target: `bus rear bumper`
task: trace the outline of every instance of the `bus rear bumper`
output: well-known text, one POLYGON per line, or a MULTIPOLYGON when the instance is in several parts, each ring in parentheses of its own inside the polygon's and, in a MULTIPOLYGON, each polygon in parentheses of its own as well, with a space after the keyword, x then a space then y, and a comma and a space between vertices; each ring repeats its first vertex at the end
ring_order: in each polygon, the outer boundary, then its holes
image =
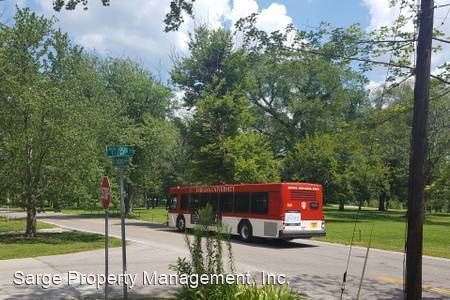
POLYGON ((289 239, 302 238, 321 237, 326 236, 326 234, 325 230, 290 230, 288 231, 284 230, 280 230, 279 233, 279 238, 282 239, 289 239))

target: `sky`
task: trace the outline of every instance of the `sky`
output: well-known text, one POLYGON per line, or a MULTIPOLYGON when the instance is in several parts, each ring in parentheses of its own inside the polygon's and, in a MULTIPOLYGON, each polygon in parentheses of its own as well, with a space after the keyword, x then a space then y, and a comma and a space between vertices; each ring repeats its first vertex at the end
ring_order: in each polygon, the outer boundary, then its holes
MULTIPOLYGON (((187 55, 188 32, 192 31, 195 22, 189 19, 182 26, 178 32, 164 33, 164 18, 169 9, 170 0, 111 0, 110 7, 102 7, 99 0, 89 0, 89 10, 64 11, 57 13, 52 8, 52 0, 5 0, 0 3, 1 21, 10 22, 16 6, 23 7, 28 6, 34 11, 49 17, 55 15, 59 20, 57 25, 67 32, 74 43, 81 44, 85 49, 95 51, 105 56, 122 57, 129 57, 141 64, 158 78, 164 81, 169 79, 168 73, 172 65, 171 57, 183 55, 187 55)), ((240 18, 255 12, 260 12, 257 25, 261 29, 268 31, 279 30, 292 22, 298 29, 310 29, 325 21, 336 27, 344 27, 357 23, 364 29, 375 29, 383 25, 389 25, 398 15, 398 9, 390 8, 387 0, 221 0, 196 0, 194 8, 197 23, 205 23, 214 28, 232 24, 240 18)), ((447 8, 435 9, 435 25, 450 35, 450 19, 447 8)), ((450 47, 445 45, 444 51, 433 56, 432 68, 450 59, 450 47)), ((386 72, 380 68, 368 74, 372 85, 383 82, 386 72)))

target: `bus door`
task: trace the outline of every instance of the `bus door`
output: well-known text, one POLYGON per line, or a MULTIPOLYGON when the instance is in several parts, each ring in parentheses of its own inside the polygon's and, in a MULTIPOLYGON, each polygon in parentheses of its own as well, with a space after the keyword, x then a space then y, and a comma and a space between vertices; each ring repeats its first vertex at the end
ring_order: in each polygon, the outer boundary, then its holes
POLYGON ((190 194, 189 213, 190 211, 190 223, 193 224, 198 224, 199 222, 199 215, 198 210, 200 207, 200 195, 198 194, 190 194))

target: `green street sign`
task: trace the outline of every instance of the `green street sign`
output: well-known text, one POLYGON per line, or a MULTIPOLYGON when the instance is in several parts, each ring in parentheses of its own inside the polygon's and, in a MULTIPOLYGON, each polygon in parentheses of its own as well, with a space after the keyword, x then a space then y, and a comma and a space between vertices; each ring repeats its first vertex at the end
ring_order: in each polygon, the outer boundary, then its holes
POLYGON ((106 155, 114 158, 115 157, 130 157, 134 155, 135 151, 132 145, 111 145, 106 147, 106 155))
POLYGON ((112 157, 112 160, 113 166, 119 167, 128 165, 129 158, 127 157, 112 157))

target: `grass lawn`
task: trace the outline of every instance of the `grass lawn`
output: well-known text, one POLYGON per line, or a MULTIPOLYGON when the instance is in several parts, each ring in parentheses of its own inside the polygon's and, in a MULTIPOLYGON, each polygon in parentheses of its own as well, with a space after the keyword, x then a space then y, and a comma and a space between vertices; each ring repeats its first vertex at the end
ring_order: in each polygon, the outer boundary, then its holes
MULTIPOLYGON (((100 208, 96 208, 94 209, 62 209, 62 211, 61 211, 63 214, 76 215, 88 217, 103 217, 104 215, 104 210, 100 208)), ((120 211, 115 209, 113 210, 109 210, 109 216, 112 217, 120 217, 120 211)))
MULTIPOLYGON (((405 240, 405 211, 395 211, 381 212, 374 210, 362 210, 359 214, 355 232, 354 245, 367 246, 371 230, 373 225, 372 243, 371 247, 381 249, 403 252, 405 240)), ((426 255, 450 258, 450 214, 435 214, 431 215, 427 214, 425 218, 424 235, 424 254, 426 255)), ((343 244, 350 244, 354 226, 354 221, 357 210, 353 208, 340 211, 336 208, 325 208, 327 237, 317 238, 317 240, 343 244)))
MULTIPOLYGON (((34 257, 39 256, 49 255, 70 253, 96 249, 104 247, 104 238, 102 235, 78 232, 48 233, 38 233, 37 238, 25 238, 22 233, 26 230, 26 219, 7 219, 0 216, 0 232, 20 231, 20 234, 4 234, 0 235, 0 260, 16 258, 34 257)), ((54 228, 58 226, 39 221, 37 225, 38 230, 46 228, 54 228)), ((120 246, 120 240, 110 237, 110 245, 113 247, 120 246)))
MULTIPOLYGON (((0 260, 41 256, 50 255, 71 253, 97 249, 104 247, 104 238, 102 235, 80 232, 64 232, 60 233, 40 233, 36 238, 26 238, 21 235, 4 235, 0 236, 0 260)), ((115 247, 120 246, 120 240, 110 237, 109 243, 111 247, 115 247)))
MULTIPOLYGON (((165 207, 158 207, 154 209, 136 208, 133 209, 133 213, 126 217, 130 219, 135 219, 153 222, 160 223, 165 223, 167 220, 167 211, 165 207)), ((102 217, 104 216, 104 210, 100 209, 84 210, 64 209, 61 211, 65 214, 70 214, 83 216, 102 217)), ((108 213, 112 217, 120 217, 120 211, 113 210, 108 213)))
MULTIPOLYGON (((25 232, 26 226, 26 219, 9 219, 4 217, 0 217, 0 232, 9 232, 16 231, 25 232)), ((53 228, 57 226, 50 224, 43 222, 39 222, 38 220, 37 225, 37 229, 39 229, 53 228)))
MULTIPOLYGON (((359 214, 354 240, 354 245, 363 246, 367 246, 370 233, 373 224, 372 248, 396 251, 402 252, 404 248, 405 234, 405 215, 406 211, 394 211, 380 212, 375 209, 369 208, 364 208, 359 214)), ((450 258, 450 214, 426 214, 424 230, 424 254, 426 255, 450 258)), ((317 238, 317 240, 343 244, 350 244, 354 226, 354 220, 357 210, 356 208, 348 208, 344 211, 340 211, 334 207, 326 207, 324 210, 327 222, 326 225, 327 236, 322 238, 317 238)), ((135 208, 133 214, 130 218, 160 223, 166 223, 166 209, 162 207, 153 209, 135 208)), ((103 216, 103 211, 99 209, 97 210, 63 210, 64 213, 78 214, 82 215, 103 216)), ((113 216, 119 216, 117 212, 113 216)))
POLYGON ((165 207, 158 207, 153 209, 137 208, 134 209, 132 218, 136 218, 137 219, 142 220, 159 223, 166 223, 167 221, 167 211, 165 207))

